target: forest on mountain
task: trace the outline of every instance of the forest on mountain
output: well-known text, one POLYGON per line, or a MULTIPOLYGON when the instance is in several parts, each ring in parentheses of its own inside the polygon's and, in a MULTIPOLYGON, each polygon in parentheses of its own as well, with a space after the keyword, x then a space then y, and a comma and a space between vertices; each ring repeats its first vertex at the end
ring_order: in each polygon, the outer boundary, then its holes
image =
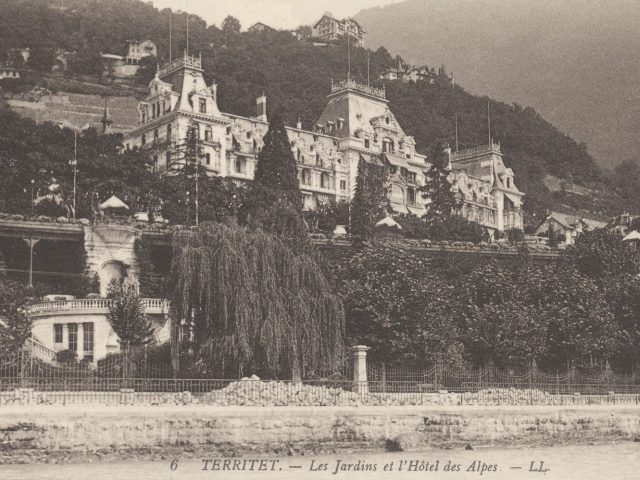
POLYGON ((640 72, 635 47, 640 41, 639 23, 640 3, 635 0, 617 0, 611 3, 586 0, 539 1, 521 0, 403 0, 386 6, 369 8, 357 14, 356 19, 367 33, 366 44, 371 48, 382 46, 401 55, 410 63, 443 63, 470 92, 532 106, 552 123, 579 141, 585 141, 601 166, 610 170, 626 159, 640 160, 638 152, 640 142, 635 132, 640 119, 637 79, 640 72))
MULTIPOLYGON (((385 86, 390 105, 407 134, 415 137, 418 150, 432 156, 438 141, 446 140, 453 146, 455 142, 455 122, 457 117, 460 149, 489 143, 487 110, 490 110, 492 139, 501 143, 506 165, 514 169, 518 187, 527 194, 525 205, 530 225, 534 225, 547 209, 581 210, 603 215, 614 215, 624 208, 633 210, 640 202, 632 188, 623 188, 627 199, 611 193, 595 195, 591 198, 560 191, 550 192, 544 182, 548 175, 590 187, 592 191, 607 192, 617 188, 613 181, 602 173, 585 145, 578 143, 546 121, 533 108, 499 102, 486 97, 470 95, 461 85, 452 85, 444 70, 434 84, 386 82, 385 86)), ((382 47, 374 51, 354 47, 343 40, 323 47, 297 38, 287 31, 243 32, 238 21, 229 17, 220 26, 210 25, 192 14, 189 18, 189 51, 201 55, 207 83, 218 82, 218 102, 222 111, 251 116, 255 114, 255 99, 259 92, 266 92, 271 112, 279 111, 285 123, 291 125, 300 119, 306 129, 313 126, 325 106, 332 81, 346 78, 349 61, 351 76, 360 82, 383 86, 378 76, 388 67, 397 65, 399 58, 382 47)), ((47 0, 7 0, 0 9, 0 44, 7 50, 27 46, 31 48, 30 68, 43 73, 48 72, 57 50, 73 52, 68 75, 100 74, 100 52, 124 53, 127 39, 152 39, 158 46, 159 58, 147 63, 138 76, 145 82, 154 74, 156 64, 169 59, 169 22, 172 24, 172 58, 181 55, 186 44, 187 16, 181 12, 159 11, 151 5, 135 0, 65 0, 63 10, 47 0)))

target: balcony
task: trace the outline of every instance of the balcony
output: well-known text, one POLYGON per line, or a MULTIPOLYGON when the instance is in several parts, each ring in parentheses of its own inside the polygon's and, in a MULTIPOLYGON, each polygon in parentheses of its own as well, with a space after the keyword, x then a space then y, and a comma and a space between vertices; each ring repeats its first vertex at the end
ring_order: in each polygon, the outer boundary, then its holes
MULTIPOLYGON (((113 301, 112 299, 99 298, 97 299, 80 299, 63 301, 43 302, 33 304, 27 307, 28 314, 33 318, 55 315, 98 314, 107 314, 113 301)), ((170 304, 168 300, 156 298, 143 298, 142 302, 145 308, 147 314, 156 315, 168 313, 170 304)))
POLYGON ((340 91, 347 90, 351 90, 359 92, 371 96, 385 100, 386 98, 386 92, 384 88, 377 88, 357 83, 355 80, 350 78, 345 80, 337 82, 332 81, 331 90, 332 94, 340 91))
POLYGON ((463 150, 456 152, 452 152, 451 161, 454 162, 464 160, 481 156, 489 155, 493 154, 502 155, 501 150, 500 143, 493 143, 493 142, 489 145, 485 145, 473 148, 463 150))

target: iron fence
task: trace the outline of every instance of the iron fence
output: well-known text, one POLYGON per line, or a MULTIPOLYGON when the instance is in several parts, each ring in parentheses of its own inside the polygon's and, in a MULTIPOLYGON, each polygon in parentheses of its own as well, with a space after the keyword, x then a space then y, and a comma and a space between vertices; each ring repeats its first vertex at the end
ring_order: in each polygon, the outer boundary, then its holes
POLYGON ((588 373, 573 369, 562 372, 544 372, 535 368, 518 372, 496 368, 458 369, 437 365, 427 368, 411 368, 372 363, 367 364, 368 381, 355 381, 353 363, 345 361, 336 368, 321 368, 314 371, 306 370, 302 381, 247 379, 221 379, 175 374, 170 365, 153 363, 144 358, 130 361, 121 357, 110 357, 95 364, 81 363, 48 363, 23 352, 15 357, 0 361, 0 405, 14 403, 59 404, 85 403, 152 404, 201 404, 227 406, 266 405, 348 406, 353 405, 555 405, 634 404, 640 403, 640 382, 632 375, 616 373, 607 368, 588 373))
POLYGON ((587 390, 584 385, 568 385, 560 391, 554 391, 555 385, 540 385, 536 388, 520 388, 505 384, 477 385, 458 391, 425 391, 422 387, 404 382, 302 381, 278 381, 215 379, 70 378, 59 381, 48 379, 27 377, 19 379, 0 378, 0 404, 116 404, 248 406, 396 406, 503 406, 568 405, 638 405, 640 401, 640 385, 629 386, 621 390, 604 392, 600 389, 587 390))

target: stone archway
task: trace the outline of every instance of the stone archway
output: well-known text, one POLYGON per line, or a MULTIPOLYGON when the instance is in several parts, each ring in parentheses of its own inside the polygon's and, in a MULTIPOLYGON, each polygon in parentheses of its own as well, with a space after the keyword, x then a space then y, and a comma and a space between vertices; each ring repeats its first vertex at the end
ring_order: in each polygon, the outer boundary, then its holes
POLYGON ((98 275, 100 286, 100 294, 103 298, 107 296, 109 285, 112 280, 116 280, 121 285, 127 275, 127 266, 118 261, 108 261, 103 264, 98 271, 98 275))

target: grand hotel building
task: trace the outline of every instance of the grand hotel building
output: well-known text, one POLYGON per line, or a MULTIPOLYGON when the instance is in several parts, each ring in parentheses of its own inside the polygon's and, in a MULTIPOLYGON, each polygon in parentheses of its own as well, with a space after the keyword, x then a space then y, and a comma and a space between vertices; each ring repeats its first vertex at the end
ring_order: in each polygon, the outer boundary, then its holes
MULTIPOLYGON (((424 171, 430 167, 426 156, 416 152, 414 138, 405 134, 389 107, 384 90, 359 84, 349 79, 332 85, 327 104, 312 131, 302 129, 300 124, 287 128, 291 149, 298 163, 299 178, 305 209, 313 209, 323 202, 349 200, 354 193, 358 163, 362 159, 369 161, 375 156, 382 155, 391 173, 386 183, 391 208, 400 213, 422 215, 425 211, 425 201, 417 191, 424 183, 424 171)), ((195 127, 201 148, 200 162, 212 174, 228 177, 240 182, 252 180, 259 152, 269 125, 266 113, 266 97, 257 97, 257 115, 251 118, 220 112, 217 103, 217 85, 206 86, 200 58, 186 55, 160 69, 149 85, 149 94, 139 105, 139 125, 125 135, 124 144, 129 148, 138 147, 148 150, 158 168, 170 171, 180 169, 185 160, 178 147, 185 144, 188 130, 195 127)), ((515 185, 512 170, 503 165, 500 144, 492 144, 451 154, 451 180, 454 191, 464 199, 461 215, 483 225, 493 232, 522 227, 522 194, 515 185)))

